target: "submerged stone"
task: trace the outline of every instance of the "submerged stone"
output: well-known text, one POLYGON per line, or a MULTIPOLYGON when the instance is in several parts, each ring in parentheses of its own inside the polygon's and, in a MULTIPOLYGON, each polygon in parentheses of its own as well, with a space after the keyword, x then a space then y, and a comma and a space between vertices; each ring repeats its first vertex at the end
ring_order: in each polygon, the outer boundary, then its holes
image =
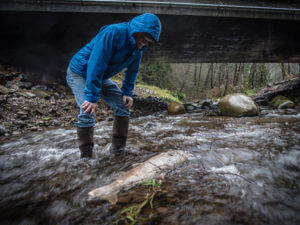
POLYGON ((219 109, 220 107, 221 115, 228 116, 233 116, 237 117, 246 116, 253 116, 258 115, 259 111, 259 107, 258 106, 249 96, 242 94, 229 94, 222 98, 218 104, 219 109))
POLYGON ((279 95, 272 99, 271 104, 273 108, 281 109, 292 108, 295 106, 295 103, 291 101, 291 100, 284 96, 279 95))
POLYGON ((171 115, 176 115, 185 113, 185 108, 183 104, 173 101, 169 104, 168 109, 168 114, 171 115))

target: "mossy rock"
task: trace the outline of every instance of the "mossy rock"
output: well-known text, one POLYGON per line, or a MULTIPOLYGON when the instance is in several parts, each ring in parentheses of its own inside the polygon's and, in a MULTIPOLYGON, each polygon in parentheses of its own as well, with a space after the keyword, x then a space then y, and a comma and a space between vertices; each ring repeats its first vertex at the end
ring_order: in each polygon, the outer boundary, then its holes
POLYGON ((168 107, 168 114, 171 115, 176 115, 185 113, 185 109, 183 104, 173 101, 171 102, 170 103, 168 107))
POLYGON ((248 96, 244 94, 241 94, 237 93, 239 94, 231 94, 227 95, 220 100, 218 104, 218 106, 221 112, 221 115, 228 116, 240 117, 245 116, 253 116, 258 115, 259 111, 259 108, 257 104, 248 96))
POLYGON ((275 97, 271 102, 271 106, 274 108, 280 109, 291 108, 295 107, 295 103, 291 101, 291 100, 284 96, 279 95, 275 97))

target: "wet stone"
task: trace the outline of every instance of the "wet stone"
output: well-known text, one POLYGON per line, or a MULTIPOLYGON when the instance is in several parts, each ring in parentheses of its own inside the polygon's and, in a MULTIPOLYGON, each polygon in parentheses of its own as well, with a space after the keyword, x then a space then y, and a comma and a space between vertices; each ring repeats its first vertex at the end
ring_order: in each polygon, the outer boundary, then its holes
POLYGON ((30 90, 33 85, 31 82, 23 82, 25 83, 21 83, 19 86, 19 88, 30 90))
POLYGON ((38 127, 34 126, 32 127, 30 127, 29 130, 32 131, 37 131, 38 129, 38 127))
POLYGON ((14 121, 13 125, 14 124, 20 127, 23 127, 27 124, 23 121, 21 120, 18 120, 14 121))
POLYGON ((46 92, 42 90, 36 89, 31 88, 33 89, 33 93, 40 98, 43 98, 47 100, 50 98, 50 95, 46 92))
POLYGON ((13 135, 20 135, 21 133, 22 132, 15 130, 17 131, 13 131, 12 134, 13 135))
POLYGON ((0 94, 7 94, 11 91, 9 89, 2 85, 0 85, 0 94))
POLYGON ((27 82, 28 80, 28 76, 25 74, 20 74, 19 77, 20 81, 23 82, 27 82))
POLYGON ((0 105, 8 103, 7 102, 7 96, 5 95, 0 95, 0 105))
POLYGON ((9 127, 10 125, 10 123, 8 122, 3 122, 2 125, 6 127, 9 127))
POLYGON ((168 109, 168 114, 171 115, 176 115, 185 113, 185 109, 183 104, 173 101, 169 104, 168 109))
POLYGON ((29 92, 18 92, 18 94, 17 92, 18 96, 22 96, 28 98, 34 98, 37 96, 33 93, 29 92))
POLYGON ((0 126, 0 136, 5 134, 6 132, 7 134, 7 131, 5 127, 1 125, 0 126))
POLYGON ((61 122, 59 120, 55 119, 53 121, 53 125, 58 126, 62 125, 61 124, 61 122))
POLYGON ((14 75, 10 73, 5 75, 5 79, 8 81, 10 81, 14 79, 14 75))
POLYGON ((28 118, 28 113, 26 112, 19 112, 21 111, 17 112, 17 117, 21 119, 23 119, 23 120, 28 118))
POLYGON ((43 115, 43 113, 40 109, 36 108, 35 110, 39 115, 43 115))

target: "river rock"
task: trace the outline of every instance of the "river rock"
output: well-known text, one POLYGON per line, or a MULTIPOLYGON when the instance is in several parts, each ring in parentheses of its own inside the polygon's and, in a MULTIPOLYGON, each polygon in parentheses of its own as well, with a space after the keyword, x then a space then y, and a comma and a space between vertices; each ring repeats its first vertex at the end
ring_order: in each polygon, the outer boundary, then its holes
POLYGON ((211 109, 211 107, 213 104, 213 103, 210 99, 207 99, 203 100, 201 102, 200 101, 201 109, 211 109))
POLYGON ((21 82, 28 82, 28 76, 25 74, 21 73, 20 75, 19 73, 19 78, 21 82))
POLYGON ((183 106, 184 104, 185 111, 193 111, 200 108, 200 106, 194 103, 184 103, 183 106))
POLYGON ((26 123, 24 121, 20 120, 17 120, 13 122, 14 125, 18 125, 17 126, 22 128, 22 127, 26 126, 26 123))
POLYGON ((37 131, 38 129, 38 127, 34 126, 33 126, 28 129, 31 131, 37 131))
POLYGON ((0 136, 5 135, 6 132, 7 134, 7 131, 4 126, 1 126, 0 124, 0 136))
POLYGON ((221 112, 221 115, 228 116, 233 116, 237 117, 246 116, 253 116, 258 115, 259 111, 259 107, 258 106, 249 96, 242 94, 229 94, 222 98, 218 104, 218 106, 221 112))
POLYGON ((17 113, 17 117, 23 120, 27 119, 28 117, 28 113, 26 112, 18 111, 17 113))
POLYGON ((10 73, 6 74, 5 75, 5 79, 8 81, 10 81, 14 79, 14 75, 10 73))
POLYGON ((284 96, 280 95, 279 95, 272 99, 271 104, 273 108, 283 109, 287 108, 291 108, 295 107, 295 103, 291 101, 291 100, 284 96))
POLYGON ((3 105, 7 103, 7 95, 0 95, 0 105, 3 105))
POLYGON ((31 82, 22 82, 19 86, 19 88, 24 89, 30 90, 33 85, 31 82))
POLYGON ((28 91, 23 91, 25 92, 18 92, 17 94, 24 97, 29 98, 34 98, 37 96, 35 94, 28 91))
POLYGON ((48 94, 48 93, 44 91, 39 89, 35 89, 34 91, 33 89, 33 93, 37 96, 41 98, 43 98, 47 100, 50 98, 50 94, 48 94))
POLYGON ((185 113, 185 109, 183 104, 173 101, 169 104, 168 109, 168 114, 171 115, 176 115, 185 113))
POLYGON ((0 84, 0 94, 7 94, 11 91, 9 89, 4 86, 0 84))
POLYGON ((58 126, 62 125, 61 124, 61 122, 59 120, 55 119, 53 121, 53 125, 58 126))

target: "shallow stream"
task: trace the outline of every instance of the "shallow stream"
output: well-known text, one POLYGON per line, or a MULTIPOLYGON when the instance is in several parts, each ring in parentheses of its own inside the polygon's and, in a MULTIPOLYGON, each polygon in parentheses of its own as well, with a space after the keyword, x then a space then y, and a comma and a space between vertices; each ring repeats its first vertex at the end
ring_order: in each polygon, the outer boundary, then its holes
POLYGON ((122 172, 130 169, 132 164, 142 162, 160 152, 171 150, 184 150, 189 156, 188 162, 166 175, 162 182, 161 190, 157 194, 153 202, 153 210, 149 207, 142 212, 143 216, 151 219, 137 224, 170 224, 174 225, 209 224, 300 224, 300 109, 290 109, 288 110, 263 110, 261 116, 241 118, 219 117, 207 117, 200 113, 185 114, 178 116, 168 116, 163 114, 132 119, 129 129, 128 147, 126 154, 112 155, 104 149, 110 141, 112 121, 103 121, 95 126, 95 150, 97 158, 91 160, 79 159, 75 130, 57 129, 34 133, 0 140, 0 224, 20 224, 24 225, 47 224, 111 224, 119 218, 121 210, 136 202, 147 192, 147 188, 135 187, 120 194, 120 201, 116 206, 100 201, 89 201, 87 194, 90 190, 112 182, 122 172))

